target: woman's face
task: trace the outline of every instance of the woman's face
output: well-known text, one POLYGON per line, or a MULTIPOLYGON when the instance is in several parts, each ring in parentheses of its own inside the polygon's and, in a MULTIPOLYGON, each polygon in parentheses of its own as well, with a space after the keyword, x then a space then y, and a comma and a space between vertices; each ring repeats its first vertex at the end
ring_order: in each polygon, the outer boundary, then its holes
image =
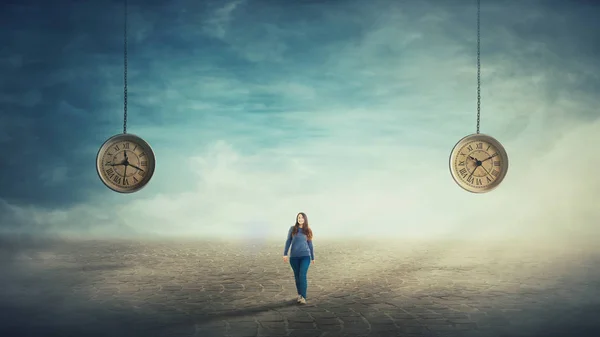
POLYGON ((303 214, 298 214, 297 219, 298 224, 303 225, 305 221, 303 216, 301 215, 303 214))

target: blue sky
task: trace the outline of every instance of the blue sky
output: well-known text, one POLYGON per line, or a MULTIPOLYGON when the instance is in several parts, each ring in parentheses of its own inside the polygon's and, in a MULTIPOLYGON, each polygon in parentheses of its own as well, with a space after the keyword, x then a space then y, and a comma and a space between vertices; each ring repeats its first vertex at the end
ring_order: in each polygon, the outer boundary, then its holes
POLYGON ((5 151, 0 167, 0 229, 7 231, 95 236, 156 235, 238 237, 284 237, 297 212, 306 211, 317 237, 366 236, 428 237, 453 235, 470 236, 598 234, 600 183, 598 176, 600 133, 599 6, 592 1, 482 1, 482 131, 503 143, 511 160, 507 177, 498 189, 483 195, 470 194, 457 187, 448 173, 448 156, 456 141, 475 131, 476 95, 476 1, 169 1, 130 1, 129 88, 129 131, 151 143, 157 158, 157 169, 149 185, 138 193, 123 195, 110 191, 99 181, 94 167, 97 150, 107 138, 122 131, 122 2, 47 2, 31 0, 3 6, 0 57, 0 144, 5 151))

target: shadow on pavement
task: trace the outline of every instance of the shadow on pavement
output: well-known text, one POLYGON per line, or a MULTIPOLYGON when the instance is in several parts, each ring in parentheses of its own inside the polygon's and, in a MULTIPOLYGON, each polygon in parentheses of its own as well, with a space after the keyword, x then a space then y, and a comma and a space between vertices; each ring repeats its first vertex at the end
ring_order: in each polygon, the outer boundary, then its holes
MULTIPOLYGON (((132 302, 126 306, 115 300, 121 295, 87 300, 73 290, 86 286, 90 279, 102 279, 103 273, 130 267, 126 261, 120 264, 106 263, 98 260, 88 266, 82 261, 68 265, 63 265, 33 270, 15 257, 25 254, 33 259, 40 250, 49 251, 68 257, 78 250, 69 242, 41 242, 37 248, 34 240, 20 248, 14 244, 2 261, 0 280, 0 336, 93 336, 129 337, 142 336, 222 336, 225 331, 224 320, 236 321, 247 330, 247 335, 257 335, 255 317, 268 313, 286 314, 288 321, 299 320, 299 324, 292 333, 302 332, 302 318, 318 312, 347 312, 351 309, 364 318, 378 317, 380 313, 376 306, 387 304, 390 315, 407 317, 395 327, 379 325, 375 319, 370 325, 371 336, 392 336, 391 329, 404 331, 419 326, 416 322, 423 322, 421 336, 452 335, 449 331, 437 332, 426 327, 428 323, 412 311, 426 304, 433 304, 436 297, 451 296, 446 289, 432 287, 425 289, 423 293, 405 297, 402 302, 386 297, 361 301, 355 294, 390 293, 394 280, 389 284, 373 283, 368 276, 375 276, 376 267, 354 277, 368 281, 355 282, 349 287, 314 296, 308 306, 299 306, 292 300, 281 301, 277 299, 261 298, 261 304, 233 309, 227 307, 215 308, 207 304, 216 299, 222 303, 234 303, 236 292, 224 293, 217 298, 199 300, 194 309, 184 308, 186 299, 198 295, 186 290, 166 294, 182 298, 180 307, 166 307, 155 301, 132 302)), ((535 297, 535 302, 521 304, 512 317, 521 317, 522 327, 515 330, 515 325, 495 326, 496 322, 488 320, 490 326, 475 328, 471 331, 456 332, 455 336, 566 336, 600 336, 600 299, 580 292, 576 297, 558 296, 557 292, 569 286, 575 289, 583 284, 600 286, 600 280, 591 275, 575 275, 559 289, 536 289, 527 291, 529 298, 535 297)), ((383 264, 389 274, 409 276, 419 272, 426 275, 444 267, 430 263, 446 254, 444 249, 431 249, 424 246, 421 250, 410 255, 397 257, 401 262, 394 267, 383 264)), ((225 271, 215 264, 214 269, 221 279, 250 278, 254 276, 225 271)), ((105 250, 117 249, 124 255, 137 253, 135 245, 129 247, 107 242, 105 250)), ((283 332, 273 332, 272 336, 287 335, 283 332)), ((595 266, 600 265, 596 257, 595 266)), ((339 273, 340 279, 347 277, 339 273)), ((353 334, 341 333, 346 337, 353 334)), ((502 303, 502 295, 497 300, 502 303)))

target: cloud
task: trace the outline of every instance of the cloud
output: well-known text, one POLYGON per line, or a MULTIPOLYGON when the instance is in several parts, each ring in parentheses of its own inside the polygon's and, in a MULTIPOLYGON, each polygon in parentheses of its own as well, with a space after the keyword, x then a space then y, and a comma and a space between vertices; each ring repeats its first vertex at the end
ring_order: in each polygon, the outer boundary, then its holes
MULTIPOLYGON (((189 171, 180 169, 175 173, 188 183, 186 190, 178 193, 160 192, 158 186, 151 185, 142 197, 128 199, 124 197, 117 203, 101 202, 93 206, 75 207, 62 212, 12 208, 22 219, 39 219, 35 226, 61 231, 61 224, 73 227, 64 232, 77 232, 76 228, 107 235, 118 224, 126 224, 132 228, 131 233, 169 235, 216 236, 243 237, 260 230, 267 237, 278 237, 293 220, 293 215, 300 211, 307 212, 319 237, 357 236, 416 237, 447 236, 473 237, 598 235, 596 224, 600 214, 596 206, 600 196, 600 183, 590 178, 600 162, 593 156, 572 160, 572 147, 598 143, 600 122, 571 128, 548 150, 536 152, 524 138, 505 144, 511 159, 511 166, 506 179, 498 189, 486 195, 471 195, 455 186, 447 171, 447 149, 405 149, 400 151, 392 147, 377 147, 377 155, 363 156, 366 152, 343 146, 331 147, 309 141, 298 143, 296 148, 286 147, 296 156, 288 156, 274 151, 250 154, 237 150, 226 142, 218 141, 185 162, 189 171), (353 155, 369 161, 362 165, 354 165, 353 155)), ((167 182, 170 173, 154 177, 167 182)), ((121 229, 111 235, 121 235, 121 229)))
POLYGON ((215 10, 213 15, 208 19, 204 23, 204 28, 205 33, 216 38, 221 39, 225 39, 230 24, 233 18, 233 14, 236 9, 240 4, 244 3, 244 1, 232 1, 219 8, 215 10))
MULTIPOLYGON (((588 58, 589 48, 576 55, 581 30, 589 33, 574 11, 557 23, 548 23, 539 12, 552 16, 564 9, 538 3, 484 6, 481 128, 504 144, 511 160, 508 175, 498 190, 482 195, 469 194, 455 185, 448 171, 448 156, 456 141, 475 130, 476 90, 474 8, 430 3, 396 5, 390 2, 311 5, 240 2, 203 7, 182 3, 181 11, 167 10, 159 20, 152 10, 137 9, 149 28, 164 32, 132 43, 128 131, 148 140, 156 153, 158 166, 150 185, 135 194, 119 195, 102 186, 93 169, 96 152, 104 140, 121 129, 120 51, 100 52, 96 50, 75 55, 31 89, 30 106, 20 105, 20 114, 0 114, 0 118, 11 126, 0 129, 0 141, 13 147, 20 134, 32 135, 1 169, 3 229, 94 235, 168 235, 238 237, 282 237, 298 211, 306 211, 318 237, 367 236, 406 237, 456 236, 464 237, 593 235, 600 215, 594 206, 600 199, 598 181, 592 174, 598 163, 592 152, 600 130, 597 108, 598 67, 588 58), (43 146, 43 154, 33 168, 18 165, 43 146), (553 40, 549 25, 558 25, 566 31, 553 40), (15 182, 14 176, 34 179, 23 188, 15 182)), ((24 68, 31 67, 32 50, 20 58, 0 57, 24 68)), ((4 108, 21 101, 17 93, 0 97, 4 108)), ((32 69, 19 74, 41 75, 32 69)), ((102 40, 107 47, 118 38, 102 40)))
MULTIPOLYGON (((204 18, 202 28, 204 35, 218 40, 224 43, 239 56, 250 62, 261 62, 265 61, 278 62, 283 62, 286 54, 289 50, 289 46, 285 41, 290 37, 299 35, 298 33, 288 29, 283 29, 276 18, 282 15, 290 15, 290 10, 287 5, 272 3, 268 5, 260 4, 254 6, 246 1, 233 1, 227 3, 215 2, 219 7, 210 9, 208 17, 204 18), (255 8, 262 8, 257 12, 255 8)), ((189 32, 194 32, 195 24, 191 24, 186 27, 189 32)))

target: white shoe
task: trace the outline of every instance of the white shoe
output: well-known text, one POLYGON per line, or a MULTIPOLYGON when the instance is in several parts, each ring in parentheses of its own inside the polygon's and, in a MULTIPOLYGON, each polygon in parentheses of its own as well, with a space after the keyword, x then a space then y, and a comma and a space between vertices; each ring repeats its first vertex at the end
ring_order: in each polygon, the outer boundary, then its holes
POLYGON ((299 304, 302 298, 302 296, 300 295, 298 295, 296 301, 297 299, 297 301, 299 304))
POLYGON ((302 297, 301 296, 298 302, 298 303, 302 304, 306 304, 306 299, 302 297))

